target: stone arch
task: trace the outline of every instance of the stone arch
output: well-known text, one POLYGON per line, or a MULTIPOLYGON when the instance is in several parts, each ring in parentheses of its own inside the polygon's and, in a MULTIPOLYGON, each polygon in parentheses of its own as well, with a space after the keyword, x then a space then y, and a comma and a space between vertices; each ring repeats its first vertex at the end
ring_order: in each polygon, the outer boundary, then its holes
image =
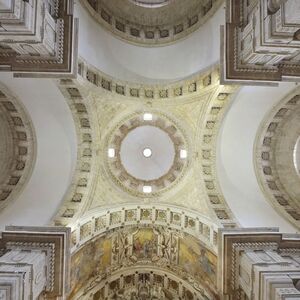
MULTIPOLYGON (((206 230, 213 230, 208 228, 209 221, 199 214, 194 220, 192 211, 183 211, 175 207, 170 207, 169 212, 165 211, 167 220, 181 213, 180 225, 166 223, 162 220, 152 220, 155 216, 159 216, 167 207, 162 205, 158 207, 131 204, 125 208, 115 207, 106 210, 94 211, 80 220, 81 225, 71 232, 73 238, 79 237, 77 246, 73 242, 72 255, 71 290, 70 299, 88 299, 101 290, 106 284, 106 298, 109 293, 108 289, 110 282, 116 281, 114 276, 116 272, 124 277, 128 272, 135 273, 137 269, 152 272, 159 269, 162 274, 168 274, 179 283, 191 292, 192 297, 183 299, 217 299, 217 290, 215 285, 217 273, 217 257, 216 253, 217 241, 217 231, 208 231, 215 244, 211 249, 211 242, 199 231, 201 227, 206 230), (128 212, 132 212, 131 219, 127 221, 123 219, 128 212), (99 224, 103 224, 103 230, 99 229, 99 224), (191 229, 190 226, 197 224, 196 228, 191 229), (133 221, 132 216, 140 216, 133 221)), ((215 226, 210 222, 211 227, 215 226)), ((112 290, 116 290, 115 286, 112 290)), ((118 282, 118 287, 121 288, 118 282)))
POLYGON ((18 195, 22 190, 30 178, 34 166, 36 155, 36 141, 34 129, 30 117, 23 106, 7 87, 0 83, 0 166, 1 170, 0 181, 0 209, 4 208, 17 198, 18 195))
POLYGON ((255 156, 254 161, 256 173, 259 183, 266 197, 277 211, 281 214, 291 223, 299 229, 300 227, 300 206, 299 199, 300 193, 299 176, 294 159, 294 150, 297 144, 297 141, 300 135, 300 128, 299 124, 300 116, 300 90, 297 88, 278 103, 274 108, 264 119, 257 134, 255 145, 255 156))

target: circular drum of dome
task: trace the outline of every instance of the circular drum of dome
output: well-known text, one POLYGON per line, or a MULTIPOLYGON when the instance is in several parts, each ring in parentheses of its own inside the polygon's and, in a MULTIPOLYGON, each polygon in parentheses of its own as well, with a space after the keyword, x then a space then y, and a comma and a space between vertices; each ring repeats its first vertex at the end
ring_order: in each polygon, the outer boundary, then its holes
POLYGON ((189 161, 187 154, 188 150, 187 140, 182 131, 176 123, 168 117, 159 113, 155 112, 153 113, 136 113, 123 120, 117 128, 110 134, 107 144, 107 155, 106 164, 114 182, 133 195, 145 197, 154 196, 163 191, 165 191, 182 177, 189 161))

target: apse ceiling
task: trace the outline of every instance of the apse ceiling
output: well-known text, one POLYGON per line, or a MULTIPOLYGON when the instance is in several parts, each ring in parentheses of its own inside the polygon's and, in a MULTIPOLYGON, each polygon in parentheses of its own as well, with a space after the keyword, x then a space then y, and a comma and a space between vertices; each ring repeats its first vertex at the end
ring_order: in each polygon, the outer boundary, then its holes
POLYGON ((173 42, 178 39, 186 36, 197 29, 208 20, 222 3, 220 0, 215 1, 205 0, 155 0, 151 1, 145 0, 112 0, 108 1, 96 0, 82 0, 81 2, 86 9, 90 12, 91 16, 102 26, 107 29, 115 35, 121 38, 134 43, 154 46, 173 42))

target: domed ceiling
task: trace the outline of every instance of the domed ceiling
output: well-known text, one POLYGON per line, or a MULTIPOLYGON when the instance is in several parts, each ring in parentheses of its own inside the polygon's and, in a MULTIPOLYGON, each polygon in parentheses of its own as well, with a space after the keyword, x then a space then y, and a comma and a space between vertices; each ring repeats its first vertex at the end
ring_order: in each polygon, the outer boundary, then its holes
POLYGON ((158 45, 172 42, 187 35, 201 26, 217 9, 221 5, 222 1, 218 0, 214 1, 208 0, 112 0, 108 1, 96 0, 81 0, 84 5, 97 22, 117 36, 131 42, 148 45, 158 45))
POLYGON ((152 112, 152 109, 148 109, 147 112, 136 112, 120 122, 120 126, 109 136, 107 149, 109 153, 106 162, 107 169, 114 179, 114 181, 124 189, 137 196, 158 196, 162 191, 171 187, 183 174, 187 167, 188 158, 187 155, 187 141, 179 127, 179 125, 174 123, 167 115, 156 111, 152 112))
MULTIPOLYGON (((61 80, 58 85, 68 101, 73 112, 78 134, 78 163, 72 186, 55 218, 56 224, 67 225, 96 209, 105 209, 113 206, 118 210, 134 204, 135 209, 124 219, 137 218, 136 207, 145 204, 154 206, 159 205, 172 205, 197 212, 218 223, 235 225, 235 221, 219 189, 215 168, 215 146, 219 122, 231 95, 237 88, 219 85, 218 70, 214 68, 184 81, 177 82, 171 85, 152 86, 140 85, 111 79, 88 64, 82 63, 79 69, 83 76, 76 81, 61 80)), ((196 222, 191 220, 192 225, 196 222)))
POLYGON ((216 282, 218 226, 236 226, 236 222, 219 189, 215 168, 215 146, 218 128, 224 112, 237 88, 220 86, 217 67, 187 79, 170 85, 141 85, 112 79, 84 62, 79 69, 82 75, 76 80, 59 80, 58 85, 68 102, 73 113, 78 135, 78 160, 72 186, 55 218, 55 224, 71 226, 72 266, 70 299, 149 299, 218 299, 216 282), (86 256, 91 258, 87 263, 86 256))
MULTIPOLYGON (((71 248, 71 276, 68 299, 92 300, 103 299, 181 299, 217 300, 221 298, 217 286, 223 279, 217 272, 228 267, 223 263, 222 234, 229 228, 230 235, 236 234, 230 229, 240 227, 226 202, 220 187, 216 166, 217 140, 225 114, 238 87, 220 84, 220 70, 215 66, 181 81, 154 85, 122 81, 103 73, 81 59, 78 66, 78 78, 68 77, 55 82, 66 99, 72 112, 77 136, 77 157, 76 166, 72 179, 62 203, 53 219, 54 225, 70 227, 70 242, 64 244, 66 248, 71 248)), ((97 22, 117 36, 127 41, 141 45, 162 45, 186 36, 195 30, 209 18, 223 1, 214 0, 81 0, 97 22)), ((273 204, 283 206, 286 214, 294 218, 294 223, 299 226, 299 189, 296 185, 299 180, 299 91, 290 97, 264 124, 257 147, 259 155, 256 162, 263 188, 271 190, 273 204), (280 163, 292 168, 292 178, 290 170, 281 168, 280 163), (290 177, 296 189, 289 189, 290 177), (297 128, 291 134, 290 128, 297 128)), ((24 111, 4 92, 0 93, 0 169, 4 170, 4 177, 0 176, 1 191, 0 200, 6 201, 22 179, 22 171, 33 163, 34 145, 34 132, 24 111)), ((243 295, 235 286, 235 278, 232 287, 235 294, 243 295)), ((233 258, 232 265, 243 271, 233 258)), ((262 229, 273 233, 273 229, 262 229)))

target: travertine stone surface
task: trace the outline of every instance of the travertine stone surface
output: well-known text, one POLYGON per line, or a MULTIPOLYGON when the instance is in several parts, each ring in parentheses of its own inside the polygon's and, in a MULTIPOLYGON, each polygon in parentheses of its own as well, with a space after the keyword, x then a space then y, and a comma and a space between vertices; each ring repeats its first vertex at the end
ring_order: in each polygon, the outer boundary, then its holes
POLYGON ((30 299, 34 300, 41 299, 66 299, 69 291, 70 252, 70 231, 68 228, 56 227, 18 227, 8 226, 4 232, 1 232, 0 245, 0 294, 4 300, 30 299))
POLYGON ((73 0, 37 0, 39 1, 6 0, 6 5, 0 6, 0 71, 13 71, 15 76, 23 76, 27 77, 44 76, 50 77, 65 76, 73 76, 76 74, 77 62, 77 22, 73 20, 73 0))
POLYGON ((300 22, 300 2, 297 0, 277 1, 263 0, 257 0, 245 1, 239 0, 237 1, 227 1, 226 14, 227 12, 226 24, 223 29, 221 62, 222 66, 222 82, 227 83, 258 84, 267 84, 272 82, 288 80, 299 81, 300 77, 300 42, 299 38, 300 22))
POLYGON ((300 274, 299 257, 300 251, 300 238, 299 234, 291 235, 286 235, 279 233, 277 229, 271 228, 248 228, 236 230, 220 230, 218 243, 219 249, 219 274, 218 281, 220 294, 224 299, 241 300, 248 299, 263 300, 286 299, 298 299, 300 296, 299 286, 300 274))

